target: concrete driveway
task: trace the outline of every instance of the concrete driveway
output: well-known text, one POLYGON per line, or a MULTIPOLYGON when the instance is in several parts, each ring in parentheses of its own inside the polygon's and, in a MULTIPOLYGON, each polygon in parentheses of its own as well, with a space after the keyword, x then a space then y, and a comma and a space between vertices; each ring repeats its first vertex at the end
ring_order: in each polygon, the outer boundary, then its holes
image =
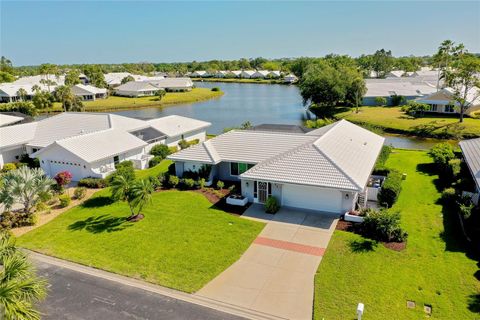
POLYGON ((212 299, 286 319, 311 319, 313 306, 314 277, 337 222, 336 217, 330 215, 315 213, 289 208, 283 208, 275 215, 264 214, 262 206, 253 205, 245 213, 243 217, 267 222, 266 226, 255 241, 242 256, 239 260, 200 290, 197 294, 212 299))

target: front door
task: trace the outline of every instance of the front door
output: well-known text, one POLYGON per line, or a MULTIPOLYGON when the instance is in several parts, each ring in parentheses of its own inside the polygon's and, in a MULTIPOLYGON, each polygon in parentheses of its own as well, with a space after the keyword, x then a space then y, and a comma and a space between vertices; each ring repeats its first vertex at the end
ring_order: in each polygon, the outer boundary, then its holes
POLYGON ((267 182, 258 181, 258 202, 261 203, 265 203, 268 197, 269 193, 269 183, 267 182))

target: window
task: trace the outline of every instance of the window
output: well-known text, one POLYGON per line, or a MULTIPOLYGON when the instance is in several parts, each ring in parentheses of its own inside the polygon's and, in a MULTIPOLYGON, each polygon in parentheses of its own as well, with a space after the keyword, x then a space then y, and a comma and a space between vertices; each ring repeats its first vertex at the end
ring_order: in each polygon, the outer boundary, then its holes
POLYGON ((119 156, 117 155, 118 156, 114 156, 113 160, 115 165, 117 165, 119 162, 119 156))
POLYGON ((230 165, 230 174, 233 176, 237 176, 245 172, 254 166, 254 164, 240 163, 231 162, 230 165))
POLYGON ((257 182, 256 181, 252 184, 254 184, 254 198, 257 198, 257 193, 258 195, 257 190, 258 190, 257 187, 257 182))
POLYGON ((445 112, 447 112, 451 113, 455 112, 455 108, 454 105, 446 105, 445 108, 445 112))
POLYGON ((430 111, 436 112, 438 109, 438 105, 436 104, 430 104, 430 111))

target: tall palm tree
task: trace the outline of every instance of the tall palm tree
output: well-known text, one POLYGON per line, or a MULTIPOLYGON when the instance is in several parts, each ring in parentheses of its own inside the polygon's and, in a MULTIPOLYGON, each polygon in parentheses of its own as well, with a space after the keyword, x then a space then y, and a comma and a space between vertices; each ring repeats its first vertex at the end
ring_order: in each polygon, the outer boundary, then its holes
POLYGON ((14 204, 22 204, 24 208, 23 210, 25 214, 30 215, 33 207, 37 204, 42 193, 49 192, 51 187, 55 183, 51 178, 46 177, 42 169, 38 168, 31 169, 25 166, 15 170, 11 171, 5 174, 2 178, 0 192, 0 203, 3 203, 6 209, 10 210, 14 204))
POLYGON ((55 96, 58 101, 62 103, 62 106, 65 112, 67 111, 71 111, 78 112, 84 111, 84 105, 83 105, 81 97, 75 96, 70 87, 66 86, 61 86, 55 89, 55 96))
POLYGON ((115 201, 125 201, 128 203, 131 215, 134 216, 134 209, 131 202, 130 191, 133 183, 131 179, 130 179, 124 174, 119 173, 115 175, 110 185, 111 189, 112 197, 115 201))
POLYGON ((141 212, 143 208, 151 202, 152 195, 154 188, 150 180, 146 179, 142 179, 134 182, 130 190, 130 199, 133 208, 137 209, 137 213, 129 218, 130 220, 139 217, 141 212))
POLYGON ((16 94, 20 99, 21 101, 25 101, 27 95, 28 95, 27 91, 23 88, 20 88, 16 93, 16 94))
POLYGON ((10 319, 14 320, 18 319, 33 320, 40 319, 40 313, 33 307, 37 302, 45 297, 46 293, 46 282, 42 279, 36 276, 34 269, 25 256, 15 245, 14 238, 5 232, 0 232, 0 319, 10 319))

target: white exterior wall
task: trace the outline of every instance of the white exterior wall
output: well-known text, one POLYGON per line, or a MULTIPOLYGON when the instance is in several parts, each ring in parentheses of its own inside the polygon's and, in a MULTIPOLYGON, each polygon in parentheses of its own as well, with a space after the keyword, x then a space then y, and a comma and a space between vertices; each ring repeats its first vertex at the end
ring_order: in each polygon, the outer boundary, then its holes
POLYGON ((115 92, 117 95, 131 97, 154 96, 152 95, 154 95, 156 91, 132 91, 120 90, 116 90, 115 92))
POLYGON ((25 148, 22 146, 16 146, 14 147, 5 149, 0 151, 0 169, 6 163, 8 163, 17 162, 22 154, 25 154, 25 148))

